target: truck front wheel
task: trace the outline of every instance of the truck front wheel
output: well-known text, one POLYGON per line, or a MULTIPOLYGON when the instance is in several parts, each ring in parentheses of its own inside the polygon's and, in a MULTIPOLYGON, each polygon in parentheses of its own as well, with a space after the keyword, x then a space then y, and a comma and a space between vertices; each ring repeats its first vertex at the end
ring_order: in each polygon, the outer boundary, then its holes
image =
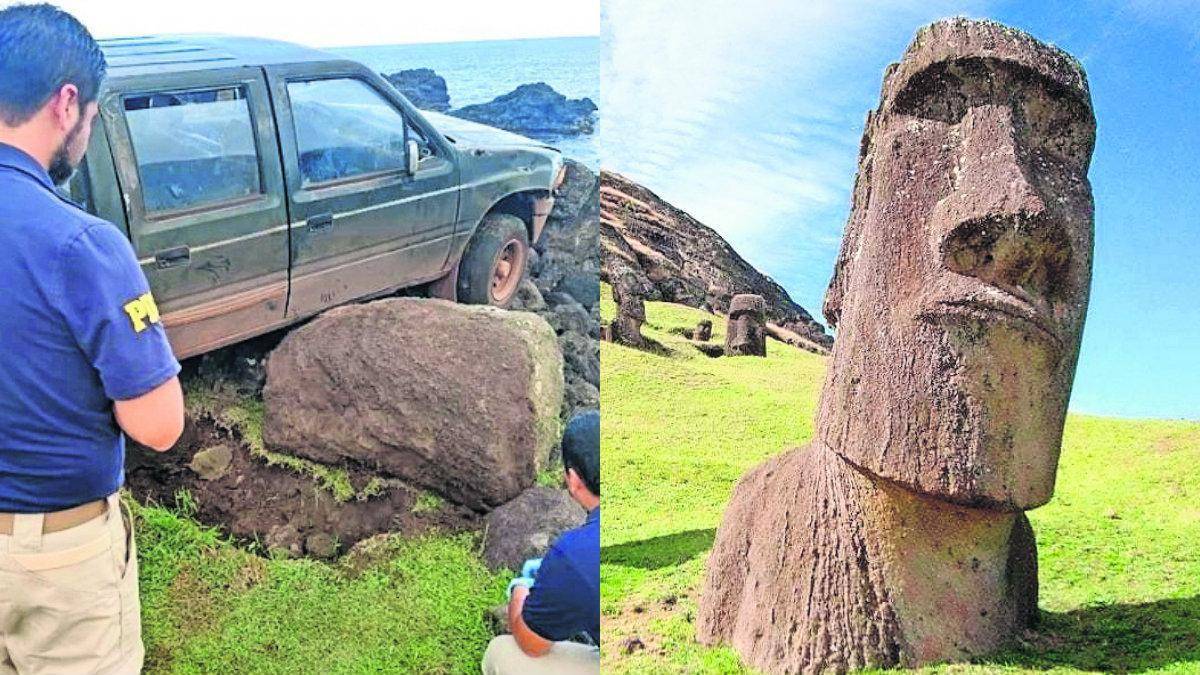
POLYGON ((529 251, 528 235, 523 221, 513 215, 501 213, 493 213, 485 216, 468 245, 459 267, 457 293, 459 301, 470 304, 489 304, 503 308, 510 307, 526 270, 529 251))

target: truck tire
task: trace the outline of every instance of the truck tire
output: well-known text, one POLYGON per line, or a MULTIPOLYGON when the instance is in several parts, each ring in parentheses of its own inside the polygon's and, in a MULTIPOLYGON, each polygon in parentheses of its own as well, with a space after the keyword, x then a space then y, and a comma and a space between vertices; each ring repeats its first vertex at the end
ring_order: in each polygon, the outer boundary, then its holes
POLYGON ((529 254, 528 234, 524 222, 514 215, 492 212, 484 217, 468 245, 459 266, 457 293, 459 301, 468 304, 488 304, 503 308, 509 308, 526 271, 529 254))

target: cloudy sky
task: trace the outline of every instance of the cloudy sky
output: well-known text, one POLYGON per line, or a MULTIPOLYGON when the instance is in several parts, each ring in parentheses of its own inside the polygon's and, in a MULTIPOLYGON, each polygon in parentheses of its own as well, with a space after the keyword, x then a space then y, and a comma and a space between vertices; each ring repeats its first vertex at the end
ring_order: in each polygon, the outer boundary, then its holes
MULTIPOLYGON (((160 0, 55 0, 55 4, 79 18, 97 38, 164 33, 220 33, 280 39, 318 47, 595 35, 599 32, 599 0, 439 0, 435 2, 347 0, 330 3, 269 2, 238 0, 207 0, 190 3, 167 2, 160 0)), ((0 6, 14 3, 0 0, 0 6)))
POLYGON ((785 286, 797 301, 818 316, 847 213, 865 112, 876 105, 884 67, 900 56, 919 25, 955 14, 998 19, 1060 46, 1082 59, 1090 79, 1100 129, 1091 175, 1096 198, 1096 256, 1092 298, 1072 405, 1078 411, 1115 415, 1200 418, 1200 304, 1194 297, 1200 285, 1200 185, 1194 163, 1200 152, 1200 90, 1195 74, 1200 62, 1200 4, 1191 0, 1094 0, 1084 3, 1040 3, 1012 0, 743 0, 693 0, 686 12, 668 0, 604 0, 601 34, 602 115, 599 130, 604 164, 634 178, 720 232, 750 262, 785 286))

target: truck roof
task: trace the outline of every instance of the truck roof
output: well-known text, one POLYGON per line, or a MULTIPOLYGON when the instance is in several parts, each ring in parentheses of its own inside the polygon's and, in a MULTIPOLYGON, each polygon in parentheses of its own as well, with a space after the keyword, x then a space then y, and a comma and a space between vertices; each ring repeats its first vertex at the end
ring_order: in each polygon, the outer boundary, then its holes
POLYGON ((330 53, 292 43, 267 39, 209 34, 189 34, 185 35, 152 35, 103 39, 98 42, 108 64, 108 77, 120 78, 138 75, 171 73, 229 67, 333 61, 342 59, 330 53))

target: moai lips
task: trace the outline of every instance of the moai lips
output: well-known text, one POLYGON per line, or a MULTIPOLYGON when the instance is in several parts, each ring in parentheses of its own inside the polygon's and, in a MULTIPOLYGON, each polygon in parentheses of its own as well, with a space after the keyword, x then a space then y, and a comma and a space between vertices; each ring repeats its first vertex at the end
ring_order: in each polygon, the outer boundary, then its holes
POLYGON ((765 336, 765 302, 763 296, 751 294, 737 294, 730 299, 725 342, 725 355, 730 356, 738 356, 747 355, 765 357, 766 353, 765 336))
POLYGON ((839 330, 823 388, 813 443, 759 465, 739 481, 717 534, 697 618, 698 639, 708 644, 730 643, 750 665, 770 672, 813 673, 974 658, 1002 646, 1037 617, 1036 544, 1023 510, 1044 504, 1051 496, 1090 285, 1093 205, 1087 175, 1096 130, 1086 78, 1071 56, 994 22, 951 19, 921 29, 900 62, 887 70, 879 108, 868 116, 849 221, 825 304, 825 316, 839 330))

